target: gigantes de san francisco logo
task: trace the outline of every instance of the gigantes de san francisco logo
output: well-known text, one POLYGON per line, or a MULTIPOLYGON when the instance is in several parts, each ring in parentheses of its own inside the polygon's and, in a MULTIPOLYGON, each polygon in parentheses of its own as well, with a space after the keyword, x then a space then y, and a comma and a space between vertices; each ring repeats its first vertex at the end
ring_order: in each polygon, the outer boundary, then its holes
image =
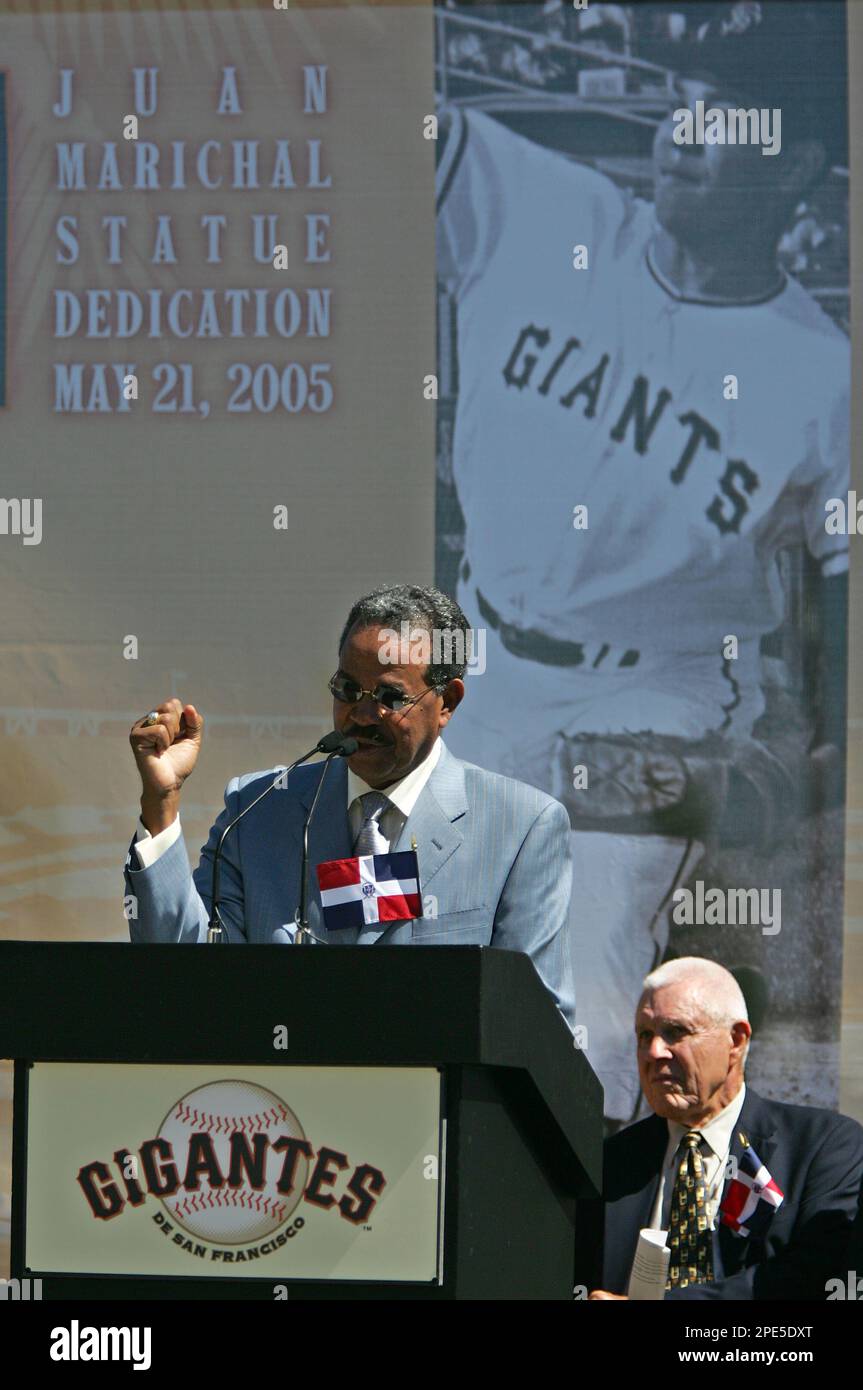
POLYGON ((251 1081, 232 1079, 204 1084, 180 1098, 168 1111, 155 1136, 133 1149, 118 1147, 110 1160, 95 1159, 82 1166, 76 1177, 93 1216, 107 1222, 155 1197, 162 1209, 153 1219, 178 1246, 197 1256, 239 1261, 273 1252, 305 1225, 303 1218, 292 1219, 301 1203, 329 1211, 356 1226, 367 1222, 387 1182, 381 1170, 366 1162, 352 1166, 349 1156, 337 1148, 312 1145, 295 1113, 276 1093, 251 1081), (201 1241, 227 1246, 231 1249, 208 1251, 201 1241), (238 1249, 259 1241, 251 1250, 238 1249))

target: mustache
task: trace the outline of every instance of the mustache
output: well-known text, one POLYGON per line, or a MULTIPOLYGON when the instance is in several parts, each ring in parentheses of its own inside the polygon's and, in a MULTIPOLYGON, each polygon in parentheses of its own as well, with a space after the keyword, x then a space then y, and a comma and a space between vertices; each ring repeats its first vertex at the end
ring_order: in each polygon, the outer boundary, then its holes
POLYGON ((343 731, 344 736, 349 737, 354 737, 360 739, 369 739, 382 744, 390 744, 392 741, 380 728, 373 726, 354 725, 343 731))

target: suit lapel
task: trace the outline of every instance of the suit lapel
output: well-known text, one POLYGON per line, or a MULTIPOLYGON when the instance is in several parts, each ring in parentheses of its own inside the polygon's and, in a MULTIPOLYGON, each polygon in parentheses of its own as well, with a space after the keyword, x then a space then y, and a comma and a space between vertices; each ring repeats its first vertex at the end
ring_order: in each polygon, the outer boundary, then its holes
MULTIPOLYGON (((740 1135, 745 1135, 750 1146, 754 1148, 761 1162, 769 1169, 776 1142, 775 1129, 761 1097, 747 1086, 747 1094, 734 1131, 729 1156, 739 1163, 744 1150, 740 1135)), ((736 1235, 720 1219, 717 1234, 723 1274, 727 1277, 743 1267, 745 1256, 749 1248, 749 1238, 736 1235)), ((731 1179, 729 1174, 723 1184, 722 1195, 723 1201, 731 1179)))
MULTIPOLYGON (((426 885, 462 842, 464 837, 452 824, 453 819, 464 814, 466 809, 463 769, 442 744, 438 763, 432 772, 398 838, 392 846, 393 851, 409 850, 416 839, 421 896, 426 885)), ((368 925, 360 930, 358 945, 373 945, 383 936, 385 945, 410 943, 412 936, 412 922, 405 922, 390 926, 368 925)))
POLYGON ((464 841, 465 835, 456 823, 468 812, 463 765, 442 744, 440 758, 404 827, 394 849, 405 850, 412 847, 412 840, 416 839, 421 892, 464 841))

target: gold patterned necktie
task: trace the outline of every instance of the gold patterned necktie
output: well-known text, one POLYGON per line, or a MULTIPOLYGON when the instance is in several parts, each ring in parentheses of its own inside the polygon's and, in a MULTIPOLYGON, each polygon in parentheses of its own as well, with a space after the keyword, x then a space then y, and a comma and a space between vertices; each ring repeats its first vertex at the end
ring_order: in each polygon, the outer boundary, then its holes
POLYGON ((697 1131, 691 1131, 684 1136, 678 1149, 678 1167, 671 1199, 668 1244, 671 1251, 666 1289, 710 1282, 713 1278, 712 1237, 708 1213, 706 1182, 700 1146, 703 1136, 697 1131))

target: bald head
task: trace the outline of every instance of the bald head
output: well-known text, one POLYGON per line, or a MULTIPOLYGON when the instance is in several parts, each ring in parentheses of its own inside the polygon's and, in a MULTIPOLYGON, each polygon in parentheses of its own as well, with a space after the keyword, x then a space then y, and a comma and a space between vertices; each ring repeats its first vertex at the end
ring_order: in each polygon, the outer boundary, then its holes
POLYGON ((744 997, 733 975, 718 963, 698 957, 685 957, 668 962, 646 977, 636 1015, 639 1075, 646 1099, 657 1114, 690 1127, 705 1123, 728 1105, 740 1089, 751 1030, 744 997))

